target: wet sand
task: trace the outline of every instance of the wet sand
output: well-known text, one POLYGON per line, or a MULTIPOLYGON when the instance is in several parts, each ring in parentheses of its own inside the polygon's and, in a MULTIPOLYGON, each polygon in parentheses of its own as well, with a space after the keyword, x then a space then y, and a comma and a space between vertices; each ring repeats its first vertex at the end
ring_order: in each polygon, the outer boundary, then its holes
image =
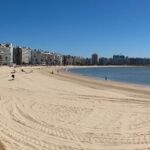
POLYGON ((75 75, 62 71, 56 72, 60 67, 52 67, 48 68, 44 67, 28 67, 22 68, 26 71, 22 73, 21 68, 16 68, 15 80, 11 80, 10 73, 13 68, 1 67, 0 70, 0 140, 5 146, 7 150, 150 150, 150 88, 148 87, 125 84, 108 81, 99 81, 75 75))

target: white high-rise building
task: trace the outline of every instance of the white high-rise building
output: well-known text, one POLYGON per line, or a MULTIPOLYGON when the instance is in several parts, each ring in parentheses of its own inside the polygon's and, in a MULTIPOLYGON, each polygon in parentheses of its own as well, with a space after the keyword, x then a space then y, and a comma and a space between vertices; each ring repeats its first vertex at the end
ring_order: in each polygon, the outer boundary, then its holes
POLYGON ((23 64, 27 64, 31 63, 31 49, 29 48, 22 48, 22 62, 23 64))
POLYGON ((11 65, 13 62, 13 45, 11 44, 0 44, 0 65, 11 65))

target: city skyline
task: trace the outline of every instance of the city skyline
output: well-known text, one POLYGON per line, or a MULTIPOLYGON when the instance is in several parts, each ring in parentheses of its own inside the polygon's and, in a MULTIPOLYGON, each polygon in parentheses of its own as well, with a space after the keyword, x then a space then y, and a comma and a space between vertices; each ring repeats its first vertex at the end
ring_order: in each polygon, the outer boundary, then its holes
POLYGON ((20 48, 24 48, 31 49, 32 51, 36 50, 35 51, 45 52, 43 53, 49 53, 54 54, 52 53, 66 56, 80 57, 83 58, 92 58, 92 55, 97 55, 98 59, 101 58, 108 58, 108 59, 113 57, 114 56, 121 56, 133 58, 149 58, 150 60, 150 57, 148 56, 142 57, 134 55, 136 56, 132 56, 126 55, 122 53, 118 54, 120 53, 115 53, 107 57, 108 56, 104 56, 100 54, 95 51, 94 53, 94 51, 88 56, 75 55, 71 54, 67 53, 69 54, 61 53, 59 53, 59 52, 52 49, 48 49, 34 48, 27 45, 21 45, 15 44, 11 42, 3 42, 5 43, 0 42, 0 46, 3 45, 1 46, 6 45, 11 45, 15 48, 16 47, 20 48))
POLYGON ((116 0, 78 0, 74 1, 66 0, 62 1, 58 0, 42 0, 44 1, 37 0, 33 0, 32 3, 28 0, 24 1, 14 0, 13 2, 8 0, 2 0, 1 3, 0 18, 1 16, 0 33, 0 40, 2 43, 11 42, 18 45, 23 45, 31 47, 36 49, 38 48, 46 50, 53 50, 59 53, 72 55, 79 56, 90 57, 92 53, 97 53, 102 56, 107 57, 112 57, 113 54, 120 54, 131 57, 150 57, 150 46, 149 42, 150 36, 150 28, 149 30, 150 22, 149 20, 150 16, 150 12, 149 8, 150 4, 149 0, 128 0, 124 1, 116 0))
POLYGON ((135 58, 122 55, 113 55, 113 57, 109 58, 103 57, 99 57, 97 53, 92 54, 90 58, 81 57, 77 56, 67 55, 62 55, 57 53, 53 53, 42 50, 36 49, 32 49, 28 47, 14 46, 12 45, 14 44, 2 44, 4 43, 0 44, 0 65, 7 65, 11 66, 16 65, 51 65, 49 66, 58 65, 60 66, 65 65, 74 65, 78 66, 101 65, 134 65, 138 66, 140 65, 145 66, 149 66, 150 64, 150 58, 141 58, 135 57, 135 58))

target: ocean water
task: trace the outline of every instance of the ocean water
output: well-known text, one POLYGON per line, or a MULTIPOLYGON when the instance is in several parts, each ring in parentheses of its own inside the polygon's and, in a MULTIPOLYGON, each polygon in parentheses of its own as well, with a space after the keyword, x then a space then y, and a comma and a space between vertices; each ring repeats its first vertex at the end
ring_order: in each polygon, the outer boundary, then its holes
POLYGON ((110 80, 122 82, 138 84, 142 85, 146 85, 150 86, 150 67, 97 67, 93 68, 76 68, 68 69, 72 72, 77 74, 94 78, 99 79, 105 80, 105 78, 106 76, 108 80, 110 80))

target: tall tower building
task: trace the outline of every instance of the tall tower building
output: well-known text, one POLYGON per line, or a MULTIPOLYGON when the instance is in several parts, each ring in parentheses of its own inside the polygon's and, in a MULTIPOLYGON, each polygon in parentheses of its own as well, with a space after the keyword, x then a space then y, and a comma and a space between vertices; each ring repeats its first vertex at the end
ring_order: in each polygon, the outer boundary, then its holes
POLYGON ((13 48, 12 44, 0 44, 0 65, 9 65, 13 63, 13 48))
POLYGON ((98 63, 98 54, 94 53, 93 55, 92 53, 92 60, 91 58, 92 62, 92 65, 97 65, 98 63))
POLYGON ((11 42, 10 45, 10 64, 13 64, 13 46, 11 42))

